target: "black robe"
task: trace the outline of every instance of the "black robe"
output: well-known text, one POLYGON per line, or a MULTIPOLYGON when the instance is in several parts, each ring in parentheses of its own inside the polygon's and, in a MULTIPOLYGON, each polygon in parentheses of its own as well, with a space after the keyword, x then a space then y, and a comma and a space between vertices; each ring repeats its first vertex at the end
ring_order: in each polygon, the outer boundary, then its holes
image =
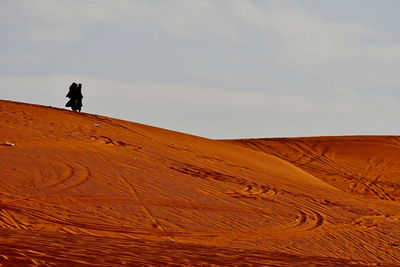
POLYGON ((69 88, 69 93, 65 96, 71 99, 66 103, 65 107, 72 107, 70 108, 74 111, 81 111, 82 103, 83 95, 82 97, 81 89, 82 85, 81 84, 77 85, 76 83, 72 83, 70 87, 69 88))

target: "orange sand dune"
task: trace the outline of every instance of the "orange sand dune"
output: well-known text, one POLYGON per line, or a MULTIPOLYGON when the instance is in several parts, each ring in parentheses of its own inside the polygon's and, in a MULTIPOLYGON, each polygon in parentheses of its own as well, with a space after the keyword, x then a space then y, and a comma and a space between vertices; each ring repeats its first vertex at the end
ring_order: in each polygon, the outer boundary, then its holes
POLYGON ((289 162, 296 166, 343 191, 349 192, 383 200, 400 200, 400 167, 399 163, 400 155, 400 137, 396 136, 348 136, 344 137, 320 137, 298 138, 255 139, 239 140, 233 140, 255 150, 264 152, 268 154, 276 156, 289 162))
POLYGON ((238 266, 266 265, 271 266, 395 266, 400 263, 400 178, 397 164, 400 160, 400 139, 396 137, 338 137, 226 140, 212 140, 125 121, 84 113, 74 113, 66 110, 0 100, 0 202, 0 263, 6 266, 25 265, 128 266, 238 266))

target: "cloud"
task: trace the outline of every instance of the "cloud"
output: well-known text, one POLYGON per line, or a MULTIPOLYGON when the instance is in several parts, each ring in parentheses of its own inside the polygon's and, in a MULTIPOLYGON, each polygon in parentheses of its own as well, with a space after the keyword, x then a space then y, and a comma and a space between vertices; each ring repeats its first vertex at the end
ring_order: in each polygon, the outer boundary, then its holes
MULTIPOLYGON (((209 0, 198 0, 188 1, 178 0, 156 1, 132 0, 88 0, 84 1, 74 0, 61 0, 57 1, 47 0, 17 0, 13 3, 3 4, 5 9, 13 9, 17 14, 25 19, 27 30, 27 37, 31 40, 45 44, 57 43, 79 41, 85 34, 91 26, 100 24, 107 25, 140 23, 154 26, 158 30, 175 37, 195 40, 208 37, 227 39, 231 41, 239 41, 239 35, 231 23, 231 15, 224 7, 228 5, 209 0)), ((9 20, 16 20, 15 16, 8 15, 9 20)))
POLYGON ((84 37, 91 25, 100 24, 118 23, 128 16, 124 7, 130 1, 118 0, 113 1, 97 0, 88 0, 84 1, 70 0, 61 0, 57 1, 47 0, 17 0, 10 2, 2 2, 1 6, 4 13, 2 20, 13 26, 22 27, 25 33, 25 38, 31 41, 44 45, 57 45, 65 43, 75 43, 79 41, 84 37))
POLYGON ((280 63, 298 66, 324 66, 332 64, 339 64, 348 61, 349 59, 368 58, 372 60, 387 60, 394 61, 398 59, 389 56, 399 54, 399 40, 395 38, 391 34, 382 32, 376 29, 372 26, 352 21, 333 21, 312 13, 308 11, 295 1, 275 1, 264 1, 262 5, 257 5, 252 1, 232 1, 231 5, 238 19, 246 24, 249 29, 257 29, 260 35, 264 35, 267 42, 275 42, 279 52, 276 57, 280 63))
POLYGON ((149 108, 164 106, 167 111, 167 106, 182 106, 189 107, 194 106, 207 108, 211 107, 232 109, 240 111, 264 112, 268 111, 291 112, 310 112, 315 108, 313 100, 302 97, 275 95, 263 92, 256 92, 241 90, 231 90, 213 87, 203 87, 183 84, 159 83, 152 81, 147 81, 125 82, 78 75, 56 75, 52 76, 40 77, 35 76, 29 77, 0 77, 0 85, 4 95, 8 95, 9 99, 36 99, 37 103, 46 104, 41 98, 46 93, 61 100, 65 100, 64 93, 72 81, 82 81, 84 85, 84 89, 88 95, 88 103, 94 107, 109 99, 113 101, 110 110, 114 109, 116 104, 120 101, 127 102, 137 102, 138 105, 147 105, 151 104, 149 108), (98 97, 103 99, 97 102, 98 97))
POLYGON ((229 5, 225 1, 199 0, 188 1, 180 0, 169 0, 167 1, 157 1, 153 2, 145 1, 136 1, 134 9, 133 16, 139 22, 153 25, 162 31, 175 37, 192 40, 197 40, 205 38, 225 39, 231 41, 236 42, 240 41, 239 33, 234 24, 234 15, 229 12, 229 5))
MULTIPOLYGON (((215 1, 209 0, 172 0, 158 1, 136 0, 88 0, 84 1, 74 0, 17 0, 12 4, 5 5, 24 18, 27 29, 27 38, 44 44, 77 42, 85 37, 91 26, 96 25, 132 25, 139 24, 152 26, 157 30, 174 37, 189 40, 206 40, 210 38, 232 42, 238 45, 258 39, 264 41, 267 48, 272 43, 276 50, 276 59, 278 63, 296 66, 300 65, 313 67, 322 65, 339 64, 350 60, 367 59, 373 62, 379 61, 392 62, 398 59, 400 48, 399 40, 394 39, 390 34, 376 30, 372 26, 350 21, 331 21, 312 13, 308 11, 295 1, 281 0, 270 0, 259 2, 254 1, 228 0, 215 1)), ((8 15, 11 20, 16 19, 14 15, 8 15)))
POLYGON ((0 48, 3 77, 0 78, 0 89, 3 97, 29 102, 64 106, 64 91, 73 80, 84 82, 84 109, 89 112, 99 113, 211 137, 268 136, 362 133, 385 133, 390 129, 398 129, 391 122, 398 112, 400 79, 397 71, 400 67, 400 38, 395 32, 377 30, 374 25, 354 20, 334 19, 307 10, 300 1, 278 0, 253 1, 235 0, 113 0, 57 0, 17 0, 13 1, 0 1, 0 24, 5 36, 0 48), (101 105, 108 101, 113 105, 101 105))
POLYGON ((130 1, 124 0, 116 0, 111 2, 106 0, 88 0, 84 1, 74 0, 61 0, 57 1, 49 0, 16 0, 16 5, 28 19, 44 22, 65 24, 66 23, 77 25, 82 23, 92 22, 96 23, 101 22, 116 22, 120 21, 128 15, 126 12, 126 7, 129 6, 130 1))
MULTIPOLYGON (((251 137, 322 135, 335 135, 355 133, 370 134, 378 134, 391 133, 387 130, 381 132, 376 127, 381 125, 381 121, 395 121, 400 109, 399 100, 386 97, 378 94, 367 96, 360 95, 348 88, 340 88, 332 89, 328 95, 322 96, 297 97, 288 95, 280 95, 263 92, 255 92, 240 90, 233 91, 219 88, 203 87, 198 87, 182 84, 162 84, 150 81, 125 82, 74 75, 62 75, 47 77, 0 77, 0 86, 3 97, 13 100, 31 102, 54 106, 63 107, 66 101, 65 94, 70 83, 74 81, 83 82, 84 105, 83 111, 134 121, 170 129, 212 138, 228 138, 251 137)), ((400 130, 398 126, 392 125, 393 131, 400 130)))

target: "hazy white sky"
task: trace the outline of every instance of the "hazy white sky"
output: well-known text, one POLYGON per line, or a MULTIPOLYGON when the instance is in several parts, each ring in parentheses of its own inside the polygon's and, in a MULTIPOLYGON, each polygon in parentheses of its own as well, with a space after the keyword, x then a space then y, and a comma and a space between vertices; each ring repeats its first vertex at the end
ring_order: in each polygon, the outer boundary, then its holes
POLYGON ((61 107, 67 102, 66 95, 69 85, 74 81, 83 83, 84 112, 96 113, 211 138, 227 138, 366 134, 398 134, 400 130, 400 26, 400 1, 388 0, 152 0, 0 0, 0 98, 61 107))

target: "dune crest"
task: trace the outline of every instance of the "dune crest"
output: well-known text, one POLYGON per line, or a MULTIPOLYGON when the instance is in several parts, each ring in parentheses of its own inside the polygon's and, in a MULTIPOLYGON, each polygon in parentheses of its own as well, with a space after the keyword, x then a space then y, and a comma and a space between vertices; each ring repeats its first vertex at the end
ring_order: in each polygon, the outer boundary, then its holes
POLYGON ((262 265, 291 266, 321 265, 326 266, 370 266, 374 264, 396 265, 400 263, 400 221, 398 164, 400 157, 400 137, 370 137, 372 136, 228 140, 213 140, 135 123, 84 113, 75 113, 61 109, 0 100, 1 137, 0 156, 0 264, 69 264, 86 266, 97 265, 137 265, 148 266, 173 264, 190 266, 219 265, 262 265))

